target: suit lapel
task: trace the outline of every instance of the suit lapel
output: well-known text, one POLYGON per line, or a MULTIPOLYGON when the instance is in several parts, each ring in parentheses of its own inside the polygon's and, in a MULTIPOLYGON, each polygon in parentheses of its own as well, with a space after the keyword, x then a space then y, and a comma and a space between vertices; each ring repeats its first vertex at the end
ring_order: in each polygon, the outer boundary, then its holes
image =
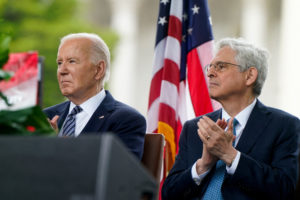
POLYGON ((222 119, 222 109, 220 109, 216 111, 211 113, 208 113, 207 116, 211 119, 216 122, 218 119, 222 119))
POLYGON ((62 127, 63 123, 64 122, 66 117, 67 117, 70 105, 70 100, 66 105, 64 109, 58 114, 60 116, 58 120, 58 125, 59 131, 62 127))
POLYGON ((90 119, 87 124, 82 131, 83 134, 88 133, 99 132, 103 126, 113 110, 114 110, 115 101, 114 99, 108 91, 106 91, 106 95, 103 101, 98 107, 90 119))
POLYGON ((241 137, 238 143, 236 149, 244 153, 248 153, 250 151, 252 147, 258 139, 260 135, 264 132, 265 127, 267 126, 270 121, 270 118, 269 113, 266 107, 261 103, 257 99, 257 102, 252 112, 249 117, 248 121, 244 129, 241 137))

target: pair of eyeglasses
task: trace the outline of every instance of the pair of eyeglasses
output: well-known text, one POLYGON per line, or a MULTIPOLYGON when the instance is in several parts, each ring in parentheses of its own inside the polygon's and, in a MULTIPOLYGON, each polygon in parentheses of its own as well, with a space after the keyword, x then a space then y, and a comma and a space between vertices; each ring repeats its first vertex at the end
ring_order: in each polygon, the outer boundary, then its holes
POLYGON ((213 68, 216 72, 220 72, 224 71, 227 67, 229 65, 237 66, 241 68, 243 66, 235 64, 226 62, 218 61, 220 62, 218 62, 215 64, 209 64, 205 66, 205 68, 206 74, 213 66, 213 68))

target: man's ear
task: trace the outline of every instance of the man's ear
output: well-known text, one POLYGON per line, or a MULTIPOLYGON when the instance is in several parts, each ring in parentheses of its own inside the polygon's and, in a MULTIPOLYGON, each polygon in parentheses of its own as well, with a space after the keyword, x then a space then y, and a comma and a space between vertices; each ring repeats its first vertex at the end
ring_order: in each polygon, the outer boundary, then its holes
POLYGON ((106 65, 104 61, 102 59, 101 62, 100 60, 96 66, 95 77, 96 80, 102 80, 104 77, 106 69, 106 65))
POLYGON ((256 80, 258 76, 258 72, 257 68, 253 67, 250 67, 246 72, 246 85, 250 86, 250 85, 254 84, 254 83, 256 80))

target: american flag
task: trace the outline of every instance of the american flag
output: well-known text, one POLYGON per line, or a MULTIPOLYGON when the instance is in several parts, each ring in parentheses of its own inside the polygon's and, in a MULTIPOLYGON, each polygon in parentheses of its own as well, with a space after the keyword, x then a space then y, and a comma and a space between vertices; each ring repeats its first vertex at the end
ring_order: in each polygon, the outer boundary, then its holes
POLYGON ((165 164, 165 171, 169 171, 174 163, 176 153, 178 152, 178 143, 182 126, 186 120, 213 111, 212 102, 208 93, 204 70, 204 66, 210 62, 212 58, 212 53, 213 37, 210 16, 208 6, 206 0, 160 0, 159 16, 158 19, 153 71, 150 92, 147 119, 147 132, 162 133, 165 137, 166 141, 165 164))

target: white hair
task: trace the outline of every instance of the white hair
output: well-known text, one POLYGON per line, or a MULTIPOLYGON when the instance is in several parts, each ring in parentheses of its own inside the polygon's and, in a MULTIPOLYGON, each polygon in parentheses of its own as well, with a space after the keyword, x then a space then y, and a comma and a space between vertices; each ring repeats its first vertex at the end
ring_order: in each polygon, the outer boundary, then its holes
POLYGON ((92 41, 91 54, 90 58, 92 63, 94 64, 98 64, 99 61, 104 60, 104 61, 106 65, 106 69, 103 81, 102 82, 102 86, 103 86, 105 85, 103 84, 109 80, 110 72, 110 52, 108 47, 104 41, 98 35, 91 33, 71 33, 61 38, 59 47, 58 48, 58 49, 68 40, 79 38, 84 38, 89 40, 92 41))
POLYGON ((268 70, 268 64, 269 52, 266 50, 262 48, 256 46, 246 41, 242 38, 225 38, 217 42, 215 52, 219 51, 222 47, 227 46, 228 46, 233 50, 234 50, 236 54, 235 58, 236 62, 240 65, 240 71, 244 71, 251 67, 255 67, 256 68, 258 72, 258 76, 255 82, 253 89, 253 93, 258 97, 261 93, 262 88, 264 83, 265 82, 268 70))

